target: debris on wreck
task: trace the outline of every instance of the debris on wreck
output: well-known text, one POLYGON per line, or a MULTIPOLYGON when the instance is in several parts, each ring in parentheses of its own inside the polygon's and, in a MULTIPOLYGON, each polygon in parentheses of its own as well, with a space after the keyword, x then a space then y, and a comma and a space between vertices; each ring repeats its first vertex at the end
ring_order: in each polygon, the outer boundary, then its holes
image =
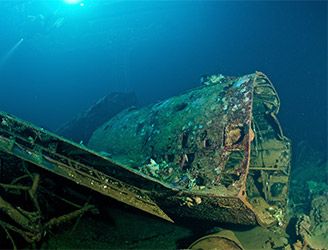
POLYGON ((92 106, 87 110, 81 114, 65 124, 55 132, 63 136, 76 142, 83 142, 85 145, 96 128, 97 128, 112 117, 121 111, 132 106, 137 106, 137 99, 135 93, 126 93, 114 92, 105 96, 99 100, 92 106))
POLYGON ((316 150, 313 145, 304 140, 297 143, 293 148, 293 170, 291 174, 291 180, 288 203, 288 212, 291 216, 288 228, 290 235, 289 242, 291 247, 287 249, 299 250, 328 249, 328 239, 327 234, 328 226, 327 222, 328 214, 328 203, 327 196, 328 192, 327 177, 327 169, 328 165, 326 153, 316 150))
MULTIPOLYGON (((97 208, 93 205, 84 200, 84 204, 76 201, 78 199, 69 199, 69 195, 64 196, 57 191, 60 189, 55 183, 56 176, 51 177, 45 173, 41 174, 36 168, 24 161, 22 161, 13 156, 0 152, 0 166, 1 170, 0 193, 0 249, 19 249, 26 246, 22 240, 34 247, 43 240, 46 235, 51 234, 53 230, 56 230, 66 224, 74 222, 81 216, 87 212, 98 213, 97 208)), ((70 188, 65 185, 65 192, 69 192, 70 188)))
POLYGON ((212 75, 205 75, 201 76, 200 82, 202 83, 200 84, 208 85, 224 83, 226 80, 227 82, 227 77, 226 77, 221 74, 215 75, 216 74, 212 75))
POLYGON ((298 239, 293 245, 295 250, 307 249, 316 250, 327 249, 328 247, 328 195, 328 190, 326 190, 325 194, 317 197, 312 200, 310 213, 308 215, 302 214, 299 218, 296 225, 296 232, 298 239))

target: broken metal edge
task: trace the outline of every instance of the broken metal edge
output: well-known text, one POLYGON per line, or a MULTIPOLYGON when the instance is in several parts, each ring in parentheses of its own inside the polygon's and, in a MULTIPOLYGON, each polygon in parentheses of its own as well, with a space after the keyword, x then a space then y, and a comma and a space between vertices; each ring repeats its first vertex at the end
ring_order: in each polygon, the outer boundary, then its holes
MULTIPOLYGON (((20 142, 28 142, 25 138, 17 136, 13 133, 9 133, 0 128, 0 151, 10 154, 22 160, 33 164, 46 170, 70 180, 76 183, 76 184, 84 186, 126 204, 137 208, 148 213, 159 217, 171 222, 174 222, 167 214, 160 209, 158 205, 151 200, 145 191, 124 182, 114 177, 105 174, 98 170, 77 162, 70 160, 68 164, 63 161, 56 160, 44 154, 48 150, 38 146, 32 148, 28 148, 22 143, 18 143, 16 139, 19 137, 20 142)), ((22 125, 26 125, 23 121, 18 120, 22 125)), ((71 144, 71 142, 65 140, 65 143, 71 144)), ((6 117, 4 114, 2 111, 1 116, 6 117)), ((58 140, 62 139, 54 135, 58 140)), ((33 126, 33 129, 38 129, 37 127, 33 126)), ((11 116, 12 119, 15 119, 11 116)))
MULTIPOLYGON (((0 118, 5 117, 6 119, 10 119, 13 122, 20 124, 22 124, 38 132, 56 139, 60 140, 60 141, 73 146, 73 147, 82 152, 93 155, 104 160, 110 164, 118 167, 124 169, 124 170, 137 175, 141 177, 150 181, 155 182, 159 185, 163 186, 163 187, 172 189, 174 191, 179 191, 179 189, 172 188, 172 187, 165 184, 154 178, 143 173, 137 171, 125 165, 113 160, 109 157, 105 156, 100 152, 92 149, 86 146, 67 139, 50 131, 36 125, 27 121, 21 119, 11 114, 7 113, 3 111, 0 111, 0 118)), ((0 123, 0 136, 1 134, 1 124, 1 120, 0 123)), ((23 139, 25 138, 20 138, 23 139)))

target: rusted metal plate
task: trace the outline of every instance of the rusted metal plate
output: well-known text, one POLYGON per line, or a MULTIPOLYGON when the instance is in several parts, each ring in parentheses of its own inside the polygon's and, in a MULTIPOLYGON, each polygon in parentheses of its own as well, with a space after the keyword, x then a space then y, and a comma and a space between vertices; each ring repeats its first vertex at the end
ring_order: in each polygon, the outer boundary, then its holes
POLYGON ((137 180, 147 184, 147 179, 133 173, 103 156, 84 147, 57 136, 43 129, 21 120, 13 116, 0 112, 0 151, 13 155, 18 158, 71 180, 80 185, 86 186, 91 189, 122 202, 167 220, 172 221, 159 207, 157 204, 152 201, 147 193, 135 186, 122 180, 122 179, 137 181, 133 178, 140 178, 137 180))
POLYGON ((138 110, 134 109, 125 110, 109 120, 94 133, 88 145, 92 150, 64 139, 6 114, 1 113, 0 138, 0 149, 48 170, 130 205, 168 220, 174 220, 179 217, 188 217, 213 221, 251 225, 258 223, 264 226, 283 223, 287 201, 290 160, 290 142, 283 134, 276 117, 280 103, 272 84, 264 74, 257 72, 243 77, 227 77, 216 75, 206 78, 203 86, 167 100, 138 110))

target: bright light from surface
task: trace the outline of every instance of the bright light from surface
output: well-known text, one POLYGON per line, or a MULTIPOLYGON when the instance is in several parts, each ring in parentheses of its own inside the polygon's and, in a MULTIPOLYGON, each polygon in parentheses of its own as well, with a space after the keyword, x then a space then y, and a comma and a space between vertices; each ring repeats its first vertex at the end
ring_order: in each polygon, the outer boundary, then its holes
POLYGON ((81 2, 83 0, 64 0, 65 3, 70 4, 77 4, 81 2))

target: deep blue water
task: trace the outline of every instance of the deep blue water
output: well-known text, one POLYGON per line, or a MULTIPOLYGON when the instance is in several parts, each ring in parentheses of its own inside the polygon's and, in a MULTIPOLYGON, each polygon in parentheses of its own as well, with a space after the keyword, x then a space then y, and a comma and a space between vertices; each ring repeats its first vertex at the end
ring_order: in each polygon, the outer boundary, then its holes
POLYGON ((141 103, 146 104, 179 94, 188 89, 198 86, 200 75, 207 73, 221 73, 227 75, 243 75, 257 70, 265 72, 273 82, 281 99, 281 109, 279 117, 287 136, 293 139, 295 143, 304 140, 326 152, 327 144, 327 2, 238 2, 196 1, 124 1, 84 0, 84 6, 66 4, 61 0, 2 0, 0 6, 0 109, 50 129, 55 129, 111 91, 135 91, 141 103))

